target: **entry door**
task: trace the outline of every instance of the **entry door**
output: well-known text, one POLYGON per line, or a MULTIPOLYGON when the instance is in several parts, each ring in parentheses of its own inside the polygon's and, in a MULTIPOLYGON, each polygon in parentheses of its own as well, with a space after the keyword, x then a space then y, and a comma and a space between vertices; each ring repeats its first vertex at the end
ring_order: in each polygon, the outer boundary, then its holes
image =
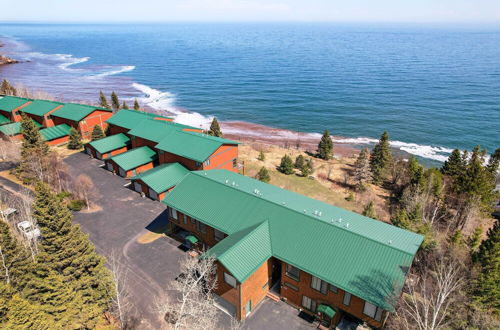
POLYGON ((154 191, 151 189, 149 189, 149 197, 155 200, 158 200, 158 194, 154 191))
POLYGON ((107 168, 109 171, 113 171, 114 170, 113 166, 109 161, 107 164, 107 168))
POLYGON ((123 177, 126 177, 126 173, 120 166, 119 171, 119 175, 123 177))
POLYGON ((101 153, 96 151, 96 158, 98 159, 102 159, 102 154, 101 153))
POLYGON ((86 147, 85 150, 86 153, 90 155, 91 155, 91 151, 90 148, 86 147))
POLYGON ((137 183, 139 182, 134 181, 134 190, 140 193, 141 191, 142 193, 142 188, 141 184, 137 183))

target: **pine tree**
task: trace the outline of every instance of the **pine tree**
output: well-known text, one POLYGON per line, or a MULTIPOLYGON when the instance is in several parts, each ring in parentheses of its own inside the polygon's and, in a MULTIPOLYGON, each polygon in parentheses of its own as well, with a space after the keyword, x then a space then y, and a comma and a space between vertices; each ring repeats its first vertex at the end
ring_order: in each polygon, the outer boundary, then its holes
POLYGON ((278 170, 282 173, 289 175, 295 172, 294 171, 294 170, 292 158, 288 155, 284 155, 281 160, 278 170))
POLYGON ((444 163, 440 171, 444 174, 452 177, 455 178, 463 174, 465 171, 466 164, 463 159, 460 150, 456 149, 454 149, 447 160, 444 163))
POLYGON ((356 189, 360 190, 364 190, 366 185, 371 179, 370 163, 369 158, 369 154, 368 149, 364 148, 360 152, 356 161, 354 165, 354 177, 356 184, 356 189))
POLYGON ((20 243, 16 240, 11 231, 10 226, 6 223, 0 220, 0 247, 3 258, 0 262, 0 264, 8 270, 8 275, 5 271, 0 272, 0 281, 9 285, 17 291, 22 291, 30 279, 30 271, 33 265, 30 255, 20 243))
POLYGON ((47 329, 57 329, 57 324, 51 315, 44 313, 41 306, 22 297, 21 294, 14 294, 8 304, 8 312, 7 317, 8 319, 4 326, 5 329, 19 330, 28 329, 34 329, 38 330, 47 329))
POLYGON ((411 156, 408 162, 409 184, 414 186, 415 187, 419 187, 423 185, 425 181, 424 174, 424 169, 419 163, 416 157, 412 156, 411 156))
POLYGON ((387 132, 384 132, 381 137, 377 145, 373 149, 370 158, 370 164, 372 175, 373 180, 376 184, 380 184, 384 178, 385 179, 388 174, 390 167, 392 163, 392 155, 390 149, 389 140, 389 136, 387 132))
POLYGON ((126 110, 130 109, 129 108, 125 101, 123 101, 122 106, 121 108, 126 110))
POLYGON ((137 99, 134 100, 134 104, 133 106, 134 110, 140 110, 140 106, 137 100, 137 99))
POLYGON ((259 155, 257 159, 260 161, 264 161, 265 159, 265 155, 263 151, 261 150, 259 153, 259 155))
POLYGON ((55 194, 51 192, 48 186, 42 182, 36 185, 35 198, 33 205, 33 216, 40 228, 43 239, 39 245, 40 251, 36 258, 38 263, 37 275, 42 278, 50 276, 52 271, 63 277, 62 281, 71 287, 74 291, 73 295, 79 295, 82 322, 89 324, 94 323, 110 305, 110 292, 112 292, 112 280, 109 272, 105 267, 105 260, 95 252, 95 248, 84 233, 80 230, 79 226, 72 224, 72 215, 65 205, 60 202, 55 194))
POLYGON ((494 176, 498 176, 497 175, 500 165, 500 148, 497 148, 493 154, 490 157, 487 168, 494 176))
POLYGON ((475 229, 472 236, 470 238, 469 242, 469 246, 472 251, 476 251, 479 246, 480 247, 483 230, 481 226, 479 226, 475 228, 475 229))
POLYGON ((374 219, 376 219, 377 216, 376 215, 374 206, 373 201, 370 201, 365 207, 363 210, 362 214, 367 217, 374 219))
POLYGON ((120 103, 117 94, 113 91, 111 95, 111 105, 113 110, 118 111, 120 108, 120 103))
POLYGON ((99 126, 101 125, 95 125, 92 132, 91 136, 91 140, 94 141, 101 139, 105 137, 107 137, 106 136, 101 127, 99 126))
POLYGON ((301 170, 304 165, 305 161, 305 157, 301 154, 299 154, 296 158, 295 160, 294 167, 301 170))
POLYGON ((81 148, 82 146, 82 142, 80 133, 75 129, 72 127, 70 130, 70 134, 69 138, 68 149, 76 150, 81 148))
POLYGON ((22 113, 21 132, 23 136, 22 149, 23 152, 25 150, 30 153, 36 152, 42 155, 48 154, 49 150, 49 146, 45 142, 42 137, 37 126, 36 126, 34 121, 29 117, 22 113))
POLYGON ((268 171, 265 167, 261 167, 261 168, 258 173, 256 177, 260 181, 268 183, 271 179, 268 171))
POLYGON ((312 168, 310 163, 306 161, 305 163, 304 161, 300 169, 302 176, 305 177, 309 176, 312 172, 312 168))
POLYGON ((99 105, 104 108, 109 109, 110 109, 110 107, 109 105, 106 97, 102 91, 100 91, 99 96, 99 105))
POLYGON ((210 128, 208 132, 209 135, 218 137, 222 137, 222 132, 220 128, 220 126, 216 118, 214 117, 210 126, 210 128))
POLYGON ((317 153, 318 157, 322 159, 327 160, 331 159, 333 156, 333 143, 328 130, 325 130, 321 139, 318 145, 318 149, 317 153))
POLYGON ((488 232, 488 238, 482 242, 477 253, 473 257, 474 261, 478 263, 480 267, 481 273, 476 283, 476 288, 474 294, 476 300, 482 305, 487 308, 497 312, 500 310, 500 230, 500 220, 497 220, 492 228, 488 232))

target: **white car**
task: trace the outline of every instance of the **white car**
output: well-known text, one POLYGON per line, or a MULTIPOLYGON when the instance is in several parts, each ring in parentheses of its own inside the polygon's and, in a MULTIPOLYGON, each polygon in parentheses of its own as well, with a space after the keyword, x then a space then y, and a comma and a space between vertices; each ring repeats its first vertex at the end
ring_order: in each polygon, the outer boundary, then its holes
POLYGON ((29 239, 37 239, 40 235, 40 230, 38 227, 34 226, 28 221, 22 221, 17 224, 18 229, 22 232, 23 235, 29 239))
POLYGON ((7 209, 0 210, 0 214, 7 219, 14 214, 18 213, 17 212, 17 210, 13 208, 5 208, 7 209))

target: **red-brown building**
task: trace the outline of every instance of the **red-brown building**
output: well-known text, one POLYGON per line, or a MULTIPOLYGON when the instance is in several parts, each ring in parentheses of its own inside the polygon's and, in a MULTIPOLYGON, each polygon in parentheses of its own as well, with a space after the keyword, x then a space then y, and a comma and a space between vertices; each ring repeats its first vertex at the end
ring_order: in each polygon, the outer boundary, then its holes
POLYGON ((170 192, 184 177, 189 171, 185 167, 178 163, 170 163, 168 164, 162 164, 152 169, 137 175, 131 178, 131 183, 134 190, 154 200, 163 200, 168 192, 170 192))
POLYGON ((153 168, 158 159, 155 151, 148 147, 144 146, 145 147, 136 148, 112 157, 105 159, 105 168, 123 177, 129 178, 153 168))
POLYGON ((100 126, 103 130, 106 130, 107 126, 106 120, 110 118, 113 115, 111 110, 88 105, 71 103, 67 103, 50 114, 48 120, 52 122, 55 125, 66 124, 78 130, 84 139, 90 139, 92 131, 96 125, 100 126))
POLYGON ((70 128, 67 124, 60 124, 62 125, 53 126, 46 128, 40 129, 40 133, 42 137, 48 145, 55 146, 67 143, 69 142, 70 128))
POLYGON ((85 152, 95 158, 102 160, 115 156, 128 151, 131 145, 131 142, 129 137, 122 133, 117 134, 113 135, 94 141, 90 142, 85 145, 85 152))
POLYGON ((6 118, 11 122, 21 122, 21 116, 19 110, 28 105, 33 101, 30 99, 11 96, 0 96, 0 115, 6 118))
POLYGON ((54 126, 53 120, 49 117, 53 112, 63 107, 64 103, 57 102, 53 101, 41 100, 34 100, 27 105, 22 107, 19 111, 45 127, 50 127, 54 126))
POLYGON ((162 201, 168 206, 169 224, 172 233, 189 245, 193 244, 217 259, 217 286, 216 292, 218 304, 241 320, 248 317, 265 296, 276 297, 315 317, 325 326, 335 326, 343 319, 381 329, 386 313, 394 309, 394 298, 399 296, 416 252, 423 240, 422 236, 352 212, 225 170, 189 172, 162 201))
POLYGON ((128 133, 132 129, 138 125, 145 119, 158 120, 169 122, 173 122, 174 121, 170 118, 147 112, 134 110, 120 110, 107 120, 109 126, 108 131, 108 135, 112 135, 120 133, 128 133))

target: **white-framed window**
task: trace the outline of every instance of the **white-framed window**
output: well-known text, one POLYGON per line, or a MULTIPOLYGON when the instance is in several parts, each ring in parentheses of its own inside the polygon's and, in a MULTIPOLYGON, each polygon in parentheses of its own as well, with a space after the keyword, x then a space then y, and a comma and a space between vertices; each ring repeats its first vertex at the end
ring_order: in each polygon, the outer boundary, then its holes
POLYGON ((347 292, 344 292, 343 303, 344 305, 349 306, 351 301, 351 294, 347 292))
POLYGON ((286 275, 291 278, 297 281, 299 281, 300 277, 300 270, 297 268, 289 264, 287 264, 286 267, 286 275))
POLYGON ((322 293, 322 294, 326 294, 328 289, 328 283, 314 276, 312 276, 311 281, 311 288, 312 288, 322 293))
POLYGON ((169 208, 171 212, 171 217, 177 220, 178 218, 177 210, 172 208, 169 208))
POLYGON ((302 306, 308 310, 314 313, 316 312, 316 302, 310 298, 306 296, 303 296, 302 299, 302 306))
POLYGON ((237 284, 237 282, 235 278, 231 275, 227 273, 224 272, 224 279, 225 283, 226 283, 231 286, 231 287, 236 288, 237 284))
POLYGON ((381 321, 383 309, 372 304, 366 301, 365 302, 363 312, 366 315, 378 321, 381 321))
POLYGON ((222 241, 220 240, 224 239, 224 233, 216 229, 214 229, 214 239, 217 241, 222 241))
POLYGON ((205 167, 206 166, 210 165, 210 159, 207 159, 204 163, 205 167))
POLYGON ((237 159, 236 158, 232 160, 232 164, 233 168, 236 168, 237 166, 237 159))
POLYGON ((335 286, 330 284, 329 287, 330 291, 334 292, 335 293, 339 292, 338 291, 338 288, 335 286))
POLYGON ((206 225, 202 223, 199 221, 198 220, 196 224, 197 226, 197 230, 202 233, 206 233, 206 225))

